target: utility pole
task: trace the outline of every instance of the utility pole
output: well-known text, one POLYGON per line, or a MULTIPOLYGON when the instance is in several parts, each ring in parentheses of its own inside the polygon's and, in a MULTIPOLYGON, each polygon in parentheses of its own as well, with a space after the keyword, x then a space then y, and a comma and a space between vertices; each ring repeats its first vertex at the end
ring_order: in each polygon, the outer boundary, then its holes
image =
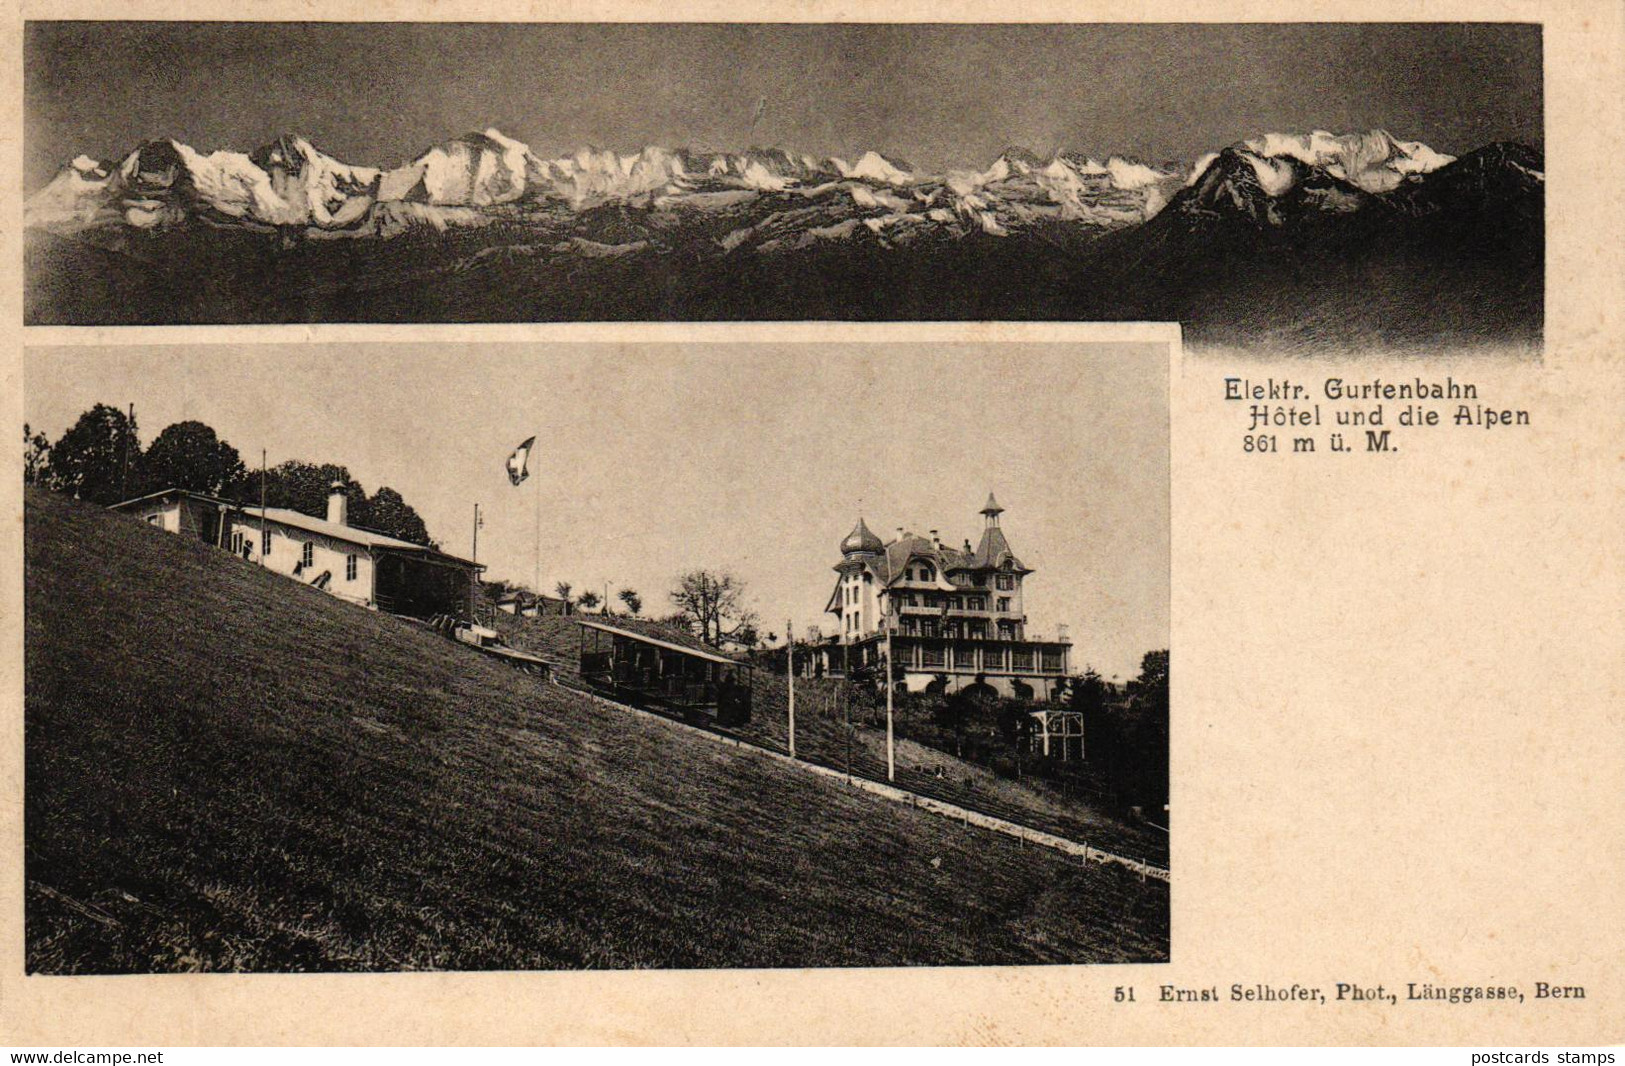
POLYGON ((843 681, 843 685, 836 689, 836 696, 840 701, 845 741, 845 770, 849 784, 852 778, 853 732, 851 721, 851 707, 850 692, 847 686, 848 682, 843 681))
POLYGON ((796 752, 795 729, 795 678, 793 624, 787 619, 786 626, 788 697, 788 748, 790 756, 794 759, 796 752))
POLYGON ((129 499, 128 485, 130 440, 133 433, 134 421, 134 406, 132 401, 129 405, 129 411, 124 433, 122 435, 120 499, 129 499))
MULTIPOLYGON (((538 617, 540 614, 540 599, 542 592, 540 577, 540 531, 541 501, 540 480, 538 476, 536 486, 535 505, 534 543, 533 547, 534 555, 533 591, 538 605, 538 617)), ((568 602, 563 607, 568 614, 568 602)))
POLYGON ((473 531, 472 536, 471 561, 477 563, 478 551, 478 533, 481 525, 480 512, 480 505, 476 502, 474 505, 473 531))
POLYGON ((853 736, 850 718, 850 654, 846 636, 843 631, 841 641, 843 650, 842 683, 836 690, 841 702, 844 732, 846 740, 845 763, 846 773, 849 784, 852 777, 851 765, 853 736))
POLYGON ((887 771, 888 781, 895 781, 895 759, 893 713, 892 654, 893 654, 892 627, 888 622, 886 630, 886 658, 885 675, 886 697, 887 747, 887 771))
POLYGON ((268 473, 267 466, 267 450, 262 447, 262 473, 260 487, 261 521, 259 550, 257 554, 261 568, 265 566, 265 549, 268 539, 267 511, 266 506, 266 485, 268 473))

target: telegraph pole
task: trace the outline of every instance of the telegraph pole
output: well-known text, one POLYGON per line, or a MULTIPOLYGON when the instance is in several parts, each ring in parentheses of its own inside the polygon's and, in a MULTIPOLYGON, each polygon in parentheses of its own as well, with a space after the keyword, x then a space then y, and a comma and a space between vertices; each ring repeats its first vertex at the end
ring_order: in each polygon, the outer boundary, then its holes
POLYGON ((481 524, 480 515, 480 506, 477 502, 473 505, 474 510, 471 557, 471 561, 477 563, 478 543, 478 532, 481 524))
POLYGON ((791 621, 787 619, 786 626, 788 695, 788 748, 791 758, 795 757, 796 752, 795 731, 795 678, 794 655, 793 626, 791 621))
POLYGON ((261 567, 265 566, 265 549, 268 538, 268 530, 266 505, 267 455, 266 449, 262 448, 262 473, 260 487, 261 520, 259 549, 257 553, 261 567))
POLYGON ((895 759, 893 713, 892 655, 893 654, 892 627, 888 622, 886 630, 886 657, 885 675, 886 697, 887 747, 887 771, 888 781, 895 781, 895 759))
MULTIPOLYGON (((533 589, 538 607, 538 616, 542 613, 539 605, 542 594, 540 579, 540 528, 541 506, 541 490, 540 480, 538 476, 536 485, 535 502, 535 511, 533 557, 534 570, 533 579, 533 589)), ((565 604, 565 610, 568 614, 568 604, 565 604)))
POLYGON ((841 701, 844 731, 846 742, 845 762, 847 778, 850 784, 852 775, 851 766, 853 737, 850 716, 850 646, 844 631, 840 640, 843 649, 842 684, 835 691, 841 701))
POLYGON ((134 407, 133 402, 129 406, 128 418, 122 434, 120 500, 129 499, 129 462, 130 440, 133 433, 134 421, 134 407))

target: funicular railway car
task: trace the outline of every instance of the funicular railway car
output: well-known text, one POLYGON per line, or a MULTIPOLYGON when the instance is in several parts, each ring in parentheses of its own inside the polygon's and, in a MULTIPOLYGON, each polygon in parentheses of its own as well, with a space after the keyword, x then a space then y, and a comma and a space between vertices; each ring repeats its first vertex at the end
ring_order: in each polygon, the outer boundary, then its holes
POLYGON ((746 664, 709 649, 689 646, 633 629, 596 620, 577 619, 581 634, 580 677, 585 684, 611 698, 639 706, 669 711, 692 721, 713 713, 717 726, 736 726, 751 720, 751 668, 746 664))

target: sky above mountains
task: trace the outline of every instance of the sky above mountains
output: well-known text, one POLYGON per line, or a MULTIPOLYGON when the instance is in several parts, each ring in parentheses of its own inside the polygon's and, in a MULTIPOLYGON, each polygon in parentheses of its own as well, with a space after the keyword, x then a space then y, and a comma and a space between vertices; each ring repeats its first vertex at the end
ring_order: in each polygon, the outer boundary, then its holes
POLYGON ((1182 161, 1261 132, 1384 128, 1453 155, 1502 138, 1543 146, 1540 27, 1514 24, 1019 25, 102 23, 31 22, 25 36, 25 188, 36 189, 75 154, 117 158, 148 138, 175 137, 201 150, 254 148, 283 132, 299 132, 342 161, 384 167, 404 162, 439 140, 494 125, 545 155, 564 154, 588 143, 625 151, 652 144, 713 150, 768 144, 850 159, 873 148, 927 170, 986 166, 1006 145, 1182 161))

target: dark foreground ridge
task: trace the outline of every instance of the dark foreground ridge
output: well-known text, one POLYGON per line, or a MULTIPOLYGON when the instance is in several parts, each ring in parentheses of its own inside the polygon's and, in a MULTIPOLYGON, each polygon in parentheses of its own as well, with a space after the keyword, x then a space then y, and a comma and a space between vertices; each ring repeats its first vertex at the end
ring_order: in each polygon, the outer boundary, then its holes
POLYGON ((31 973, 106 973, 191 970, 343 970, 870 965, 1151 961, 1168 958, 1168 887, 1113 865, 1090 864, 868 797, 759 758, 748 757, 547 685, 398 620, 362 611, 206 547, 77 502, 29 490, 26 500, 26 942, 31 973))

